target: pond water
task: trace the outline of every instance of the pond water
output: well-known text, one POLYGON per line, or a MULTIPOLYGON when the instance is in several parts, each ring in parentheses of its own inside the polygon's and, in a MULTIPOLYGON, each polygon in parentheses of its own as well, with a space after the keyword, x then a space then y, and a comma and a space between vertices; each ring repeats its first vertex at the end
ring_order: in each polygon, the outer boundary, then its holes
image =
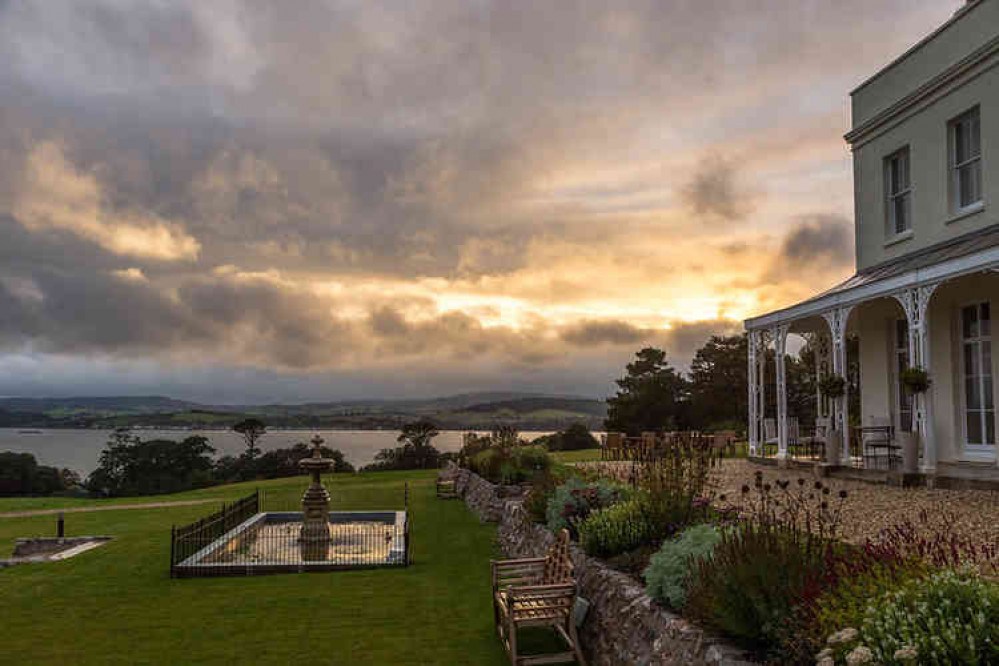
MULTIPOLYGON (((0 428, 0 451, 27 452, 34 454, 39 464, 70 468, 85 476, 97 467, 100 454, 111 434, 110 430, 58 429, 27 432, 18 429, 0 428)), ((259 445, 264 451, 290 447, 299 442, 308 442, 317 432, 325 439, 327 447, 341 450, 348 461, 357 466, 371 463, 379 449, 396 447, 399 431, 289 430, 270 430, 260 441, 259 445)), ((133 430, 134 434, 145 440, 160 438, 178 440, 196 434, 206 436, 216 450, 215 455, 239 455, 245 448, 242 438, 235 432, 222 430, 133 430)), ((443 452, 460 450, 463 431, 443 431, 433 441, 434 447, 443 452)), ((522 432, 521 437, 531 440, 548 433, 540 432, 522 432)))

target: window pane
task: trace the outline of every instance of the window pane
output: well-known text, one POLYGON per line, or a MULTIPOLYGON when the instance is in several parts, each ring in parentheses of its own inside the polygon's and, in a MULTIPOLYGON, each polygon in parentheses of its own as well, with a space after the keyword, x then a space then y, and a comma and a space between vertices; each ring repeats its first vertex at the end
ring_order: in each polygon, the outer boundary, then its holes
POLYGON ((955 158, 955 163, 959 164, 965 161, 968 157, 967 133, 964 121, 959 121, 954 124, 954 136, 955 158))
POLYGON ((982 429, 981 414, 978 412, 968 412, 966 416, 967 432, 967 440, 969 444, 982 444, 982 429))
POLYGON ((973 377, 979 375, 979 360, 976 348, 977 345, 973 343, 964 344, 964 373, 966 377, 973 377))
POLYGON ((985 416, 985 425, 986 429, 985 436, 985 443, 995 445, 995 416, 993 412, 988 412, 985 416))
POLYGON ((978 364, 980 369, 980 374, 987 376, 992 376, 991 343, 986 341, 981 343, 982 358, 978 364))
POLYGON ((976 307, 972 306, 970 307, 962 308, 962 329, 964 339, 977 337, 977 317, 978 313, 976 307))
POLYGON ((985 409, 992 409, 994 404, 993 399, 993 383, 990 376, 983 379, 984 396, 983 407, 985 409))
POLYGON ((975 161, 959 168, 958 173, 960 206, 965 207, 980 201, 980 161, 975 161))
POLYGON ((894 209, 893 218, 894 216, 894 232, 901 233, 907 230, 909 226, 907 206, 907 196, 899 196, 894 199, 892 204, 894 209))
POLYGON ((965 380, 966 390, 965 394, 966 398, 966 408, 969 410, 975 410, 980 409, 980 386, 978 378, 968 378, 965 380))

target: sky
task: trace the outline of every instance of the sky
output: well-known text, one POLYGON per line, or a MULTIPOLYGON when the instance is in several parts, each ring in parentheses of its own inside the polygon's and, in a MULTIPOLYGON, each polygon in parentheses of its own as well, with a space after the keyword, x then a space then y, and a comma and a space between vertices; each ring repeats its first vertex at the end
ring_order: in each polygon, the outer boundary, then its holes
POLYGON ((831 286, 854 272, 851 157, 842 136, 849 128, 849 91, 951 16, 962 0, 689 0, 527 1, 235 0, 0 0, 0 395, 35 396, 157 394, 218 403, 427 396, 482 390, 517 390, 605 397, 635 351, 650 344, 664 349, 681 369, 710 335, 739 333, 743 318, 788 305, 831 286))

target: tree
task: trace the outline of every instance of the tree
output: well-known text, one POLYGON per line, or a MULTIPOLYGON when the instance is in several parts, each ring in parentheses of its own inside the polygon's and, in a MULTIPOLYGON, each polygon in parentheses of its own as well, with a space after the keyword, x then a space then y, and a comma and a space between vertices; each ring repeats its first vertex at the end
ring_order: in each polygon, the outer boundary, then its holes
POLYGON ((260 454, 262 450, 256 444, 266 432, 266 424, 255 418, 247 418, 233 425, 232 429, 241 435, 246 446, 246 450, 242 455, 248 463, 252 463, 260 454))
POLYGON ((625 432, 631 435, 637 435, 644 431, 655 431, 667 429, 683 429, 688 427, 688 388, 686 379, 670 366, 666 358, 666 353, 659 349, 648 347, 637 352, 636 360, 626 366, 626 376, 616 381, 619 389, 615 396, 607 399, 608 413, 605 423, 606 430, 625 432))
POLYGON ((399 447, 383 449, 376 454, 374 462, 364 467, 365 471, 395 470, 435 468, 439 466, 441 454, 430 442, 439 434, 436 424, 426 418, 421 420, 404 425, 396 440, 404 445, 399 447))
MULTIPOLYGON (((281 448, 269 451, 261 455, 257 460, 254 466, 256 476, 268 479, 297 476, 303 473, 299 465, 301 459, 312 456, 312 447, 304 443, 300 442, 289 448, 281 448)), ((345 460, 342 452, 322 446, 320 450, 323 457, 334 460, 332 472, 354 472, 353 466, 345 460)), ((217 469, 220 463, 216 463, 217 469)))
POLYGON ((213 464, 211 455, 214 451, 207 438, 200 436, 191 436, 180 442, 163 439, 144 441, 130 435, 127 431, 120 430, 115 432, 101 454, 98 468, 88 477, 87 486, 91 491, 111 496, 136 495, 177 492, 211 484, 213 464))
POLYGON ((421 420, 404 425, 401 430, 400 434, 397 438, 397 442, 410 444, 416 447, 421 447, 428 446, 431 442, 439 433, 438 429, 435 423, 428 419, 419 419, 421 420))
POLYGON ((702 429, 739 424, 739 429, 744 428, 748 418, 748 368, 747 364, 748 344, 746 335, 730 336, 712 336, 705 345, 698 349, 691 363, 690 374, 691 417, 694 425, 702 429))
POLYGON ((532 444, 545 446, 550 451, 563 451, 599 448, 599 442, 584 424, 576 423, 559 432, 544 436, 535 440, 532 444))
POLYGON ((4 452, 0 454, 0 496, 9 495, 49 495, 74 487, 74 477, 78 480, 73 471, 48 466, 38 465, 34 455, 27 453, 4 452))

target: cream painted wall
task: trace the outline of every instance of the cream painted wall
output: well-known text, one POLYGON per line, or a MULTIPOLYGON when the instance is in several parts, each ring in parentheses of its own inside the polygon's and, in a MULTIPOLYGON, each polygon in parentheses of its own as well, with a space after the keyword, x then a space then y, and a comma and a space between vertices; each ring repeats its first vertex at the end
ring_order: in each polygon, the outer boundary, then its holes
POLYGON ((861 421, 863 425, 873 425, 890 416, 892 424, 898 426, 895 405, 895 396, 893 388, 894 374, 891 364, 892 326, 894 321, 904 317, 904 312, 894 299, 880 299, 858 307, 853 315, 854 330, 859 336, 860 370, 861 376, 861 421))
MULTIPOLYGON (((955 462, 963 459, 963 422, 961 384, 961 353, 957 314, 962 306, 984 301, 991 302, 993 309, 993 344, 999 342, 999 283, 999 275, 991 273, 964 277, 941 285, 932 297, 929 313, 933 412, 938 458, 940 462, 955 462)), ((861 413, 863 424, 870 424, 874 418, 883 418, 891 413, 896 421, 891 328, 891 321, 903 317, 901 309, 892 301, 881 299, 858 307, 851 319, 851 332, 859 335, 862 392, 861 413)), ((995 386, 999 390, 999 351, 992 356, 992 371, 995 386)), ((994 402, 998 402, 999 391, 994 391, 994 402)))
MULTIPOLYGON (((862 269, 999 222, 999 106, 999 54, 995 54, 990 68, 892 126, 888 125, 858 139, 854 144, 855 221, 856 228, 857 268, 862 269), (948 125, 949 121, 977 105, 980 109, 984 209, 979 212, 961 217, 955 217, 951 206, 948 125), (887 230, 884 173, 884 158, 907 145, 910 151, 913 220, 911 237, 900 240, 887 230)), ((855 117, 864 118, 870 115, 868 108, 883 108, 891 105, 945 69, 959 55, 968 53, 999 37, 999 0, 982 0, 948 28, 853 96, 855 117)))
POLYGON ((996 193, 999 188, 999 66, 963 86, 906 121, 858 148, 854 151, 855 205, 858 270, 998 222, 996 193), (951 208, 948 127, 949 121, 977 105, 980 109, 984 208, 978 213, 955 219, 951 208), (908 144, 910 152, 913 221, 911 238, 891 244, 895 237, 887 230, 884 173, 884 158, 908 144))

